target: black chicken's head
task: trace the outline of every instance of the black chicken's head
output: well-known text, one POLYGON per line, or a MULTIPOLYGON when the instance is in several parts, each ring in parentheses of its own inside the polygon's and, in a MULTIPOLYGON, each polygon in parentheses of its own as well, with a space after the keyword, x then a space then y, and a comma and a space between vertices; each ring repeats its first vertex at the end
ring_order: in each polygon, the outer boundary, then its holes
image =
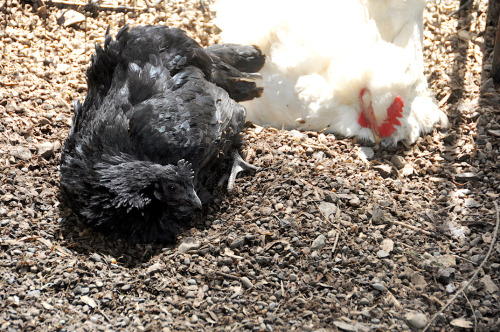
POLYGON ((107 189, 110 195, 111 205, 117 208, 125 208, 129 211, 134 208, 141 210, 156 200, 159 203, 178 211, 190 211, 193 207, 201 209, 202 204, 194 189, 193 178, 193 172, 190 164, 181 159, 176 165, 161 165, 145 161, 127 161, 112 165, 108 164, 103 164, 99 165, 97 171, 99 175, 99 185, 107 189))
POLYGON ((170 169, 163 174, 159 174, 158 179, 154 184, 154 196, 159 200, 171 206, 188 206, 190 205, 200 209, 202 208, 202 204, 194 189, 193 180, 193 172, 191 166, 191 164, 183 160, 178 161, 177 166, 172 167, 164 166, 170 169))

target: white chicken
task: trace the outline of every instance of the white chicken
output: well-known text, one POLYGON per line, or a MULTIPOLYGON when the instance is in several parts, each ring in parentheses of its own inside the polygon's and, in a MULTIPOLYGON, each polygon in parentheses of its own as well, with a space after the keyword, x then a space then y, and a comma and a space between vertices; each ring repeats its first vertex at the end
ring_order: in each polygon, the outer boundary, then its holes
POLYGON ((221 38, 225 42, 257 45, 266 56, 266 64, 261 71, 262 81, 258 84, 264 88, 262 97, 243 104, 247 110, 247 119, 257 124, 289 129, 312 130, 329 132, 378 142, 382 139, 383 145, 392 145, 403 139, 412 144, 421 134, 431 131, 435 124, 447 125, 447 117, 437 106, 427 84, 424 74, 422 46, 424 0, 311 0, 307 2, 290 0, 218 0, 215 5, 217 26, 222 30, 221 38))

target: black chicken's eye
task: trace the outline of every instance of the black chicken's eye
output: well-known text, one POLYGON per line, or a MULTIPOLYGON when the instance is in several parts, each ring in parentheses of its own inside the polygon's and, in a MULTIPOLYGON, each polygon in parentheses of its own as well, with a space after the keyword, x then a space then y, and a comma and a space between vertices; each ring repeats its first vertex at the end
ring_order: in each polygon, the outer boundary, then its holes
POLYGON ((167 187, 168 191, 173 192, 174 192, 178 189, 173 185, 168 185, 167 187))

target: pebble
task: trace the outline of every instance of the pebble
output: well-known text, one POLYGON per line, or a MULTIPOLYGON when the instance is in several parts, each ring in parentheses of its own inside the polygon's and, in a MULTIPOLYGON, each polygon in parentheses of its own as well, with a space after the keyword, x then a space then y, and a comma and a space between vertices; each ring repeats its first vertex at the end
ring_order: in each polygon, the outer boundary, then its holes
POLYGON ((43 142, 38 144, 37 143, 36 149, 37 147, 37 154, 42 156, 43 158, 48 159, 53 155, 55 150, 55 146, 53 143, 49 142, 43 142))
POLYGON ((373 169, 379 173, 382 178, 387 178, 391 176, 392 172, 392 168, 390 165, 384 164, 380 164, 382 165, 377 165, 373 166, 373 169))
POLYGON ((93 253, 95 254, 92 254, 89 258, 95 262, 100 262, 102 261, 102 257, 97 253, 93 253))
POLYGON ((57 15, 57 22, 64 27, 67 27, 76 24, 76 23, 80 23, 85 21, 85 15, 82 14, 74 10, 68 9, 70 10, 64 10, 60 11, 57 15))
POLYGON ((194 291, 188 291, 185 296, 187 298, 195 298, 196 296, 196 292, 194 291))
POLYGON ((431 261, 432 261, 444 267, 449 267, 456 266, 456 259, 454 256, 446 254, 447 255, 441 255, 436 257, 432 257, 431 255, 431 261))
POLYGON ((240 280, 244 287, 248 289, 253 288, 254 286, 252 282, 246 277, 241 277, 240 280))
POLYGON ((467 208, 477 208, 483 206, 472 198, 466 198, 464 201, 464 206, 467 208))
POLYGON ((338 328, 344 331, 358 331, 358 328, 355 326, 351 324, 346 323, 341 321, 334 321, 333 324, 338 328))
POLYGON ((14 297, 8 297, 7 299, 9 303, 10 301, 10 304, 14 306, 18 306, 20 304, 20 300, 18 296, 16 295, 12 296, 14 297))
POLYGON ((359 302, 360 305, 366 305, 370 304, 370 301, 366 298, 362 298, 359 302))
POLYGON ((149 274, 153 274, 161 272, 164 268, 164 266, 160 263, 155 263, 147 268, 146 271, 149 274))
POLYGON ((197 315, 193 314, 195 315, 192 315, 190 321, 191 319, 191 323, 195 324, 198 323, 199 319, 197 315))
POLYGON ((488 130, 487 132, 491 135, 495 136, 496 137, 500 137, 500 130, 488 130))
POLYGON ((411 175, 415 172, 414 167, 409 164, 407 164, 402 168, 401 173, 402 175, 407 177, 411 175))
POLYGON ((372 148, 368 147, 360 147, 360 149, 358 153, 358 157, 363 160, 369 160, 373 158, 374 156, 374 151, 372 148))
POLYGON ((97 303, 93 299, 88 296, 84 295, 86 296, 82 296, 80 299, 82 302, 92 308, 93 308, 97 307, 97 303))
POLYGON ((475 173, 470 172, 466 172, 464 173, 460 173, 455 175, 455 180, 458 181, 464 182, 467 181, 473 181, 478 180, 477 174, 475 173))
POLYGON ((478 254, 477 255, 473 255, 471 258, 471 261, 476 264, 480 264, 485 256, 486 255, 478 254))
POLYGON ((372 216, 372 222, 377 225, 384 224, 386 223, 386 217, 384 212, 380 206, 379 205, 375 205, 373 209, 372 216))
POLYGON ((427 283, 424 276, 417 272, 413 272, 415 273, 412 273, 410 278, 412 283, 417 289, 422 290, 427 284, 427 283))
POLYGON ((273 212, 273 208, 269 207, 263 207, 260 209, 260 213, 264 216, 270 216, 273 212))
POLYGON ((401 156, 397 155, 395 155, 391 158, 391 162, 398 170, 403 168, 406 164, 406 163, 405 159, 401 156))
POLYGON ((389 256, 390 255, 389 252, 388 252, 384 250, 381 250, 377 251, 377 256, 380 258, 385 258, 389 256))
MULTIPOLYGON (((297 130, 291 130, 289 133, 293 138, 296 142, 304 141, 308 139, 307 135, 306 135, 301 132, 297 130)), ((295 121, 299 121, 298 119, 295 121)))
POLYGON ((375 283, 371 285, 373 289, 374 289, 381 292, 385 292, 386 290, 386 289, 384 285, 380 283, 375 283))
POLYGON ((32 290, 27 293, 27 297, 30 298, 35 298, 35 299, 39 298, 41 293, 40 290, 32 290))
POLYGON ((454 293, 456 290, 456 286, 454 284, 450 283, 451 284, 447 284, 445 288, 447 293, 450 294, 454 293))
POLYGON ((424 313, 418 312, 409 312, 409 313, 405 315, 405 320, 407 324, 416 329, 420 329, 424 328, 427 324, 427 318, 424 313))
POLYGON ((280 219, 279 225, 280 223, 280 228, 285 229, 287 229, 291 227, 291 224, 289 220, 287 219, 280 219))
POLYGON ((189 238, 185 238, 183 242, 179 245, 178 250, 178 251, 182 253, 186 253, 190 251, 194 251, 199 249, 201 246, 200 242, 196 241, 194 238, 188 237, 189 238))
POLYGON ((311 250, 320 250, 325 246, 326 242, 326 238, 325 236, 321 234, 314 240, 311 246, 311 250))
POLYGON ((354 196, 349 202, 350 205, 354 207, 359 207, 360 205, 360 200, 358 196, 354 196))
POLYGON ((324 201, 320 203, 318 207, 321 212, 328 220, 333 221, 337 212, 337 211, 338 208, 336 204, 324 201))
POLYGON ((14 157, 18 159, 25 160, 29 160, 32 158, 32 154, 30 150, 29 149, 24 147, 18 146, 19 147, 15 147, 12 151, 11 149, 10 154, 14 157))
POLYGON ((457 197, 462 198, 466 197, 467 195, 471 194, 471 190, 467 189, 460 189, 456 191, 457 193, 457 197))
POLYGON ((243 236, 237 238, 231 242, 230 247, 232 249, 238 248, 244 245, 245 243, 245 237, 243 236))
POLYGON ((44 301, 42 303, 42 307, 46 310, 54 310, 54 306, 51 304, 44 301))
POLYGON ((451 268, 441 268, 438 272, 436 278, 439 283, 446 285, 452 283, 455 279, 455 269, 451 268))
POLYGON ((499 288, 492 279, 490 275, 486 274, 480 280, 480 281, 484 286, 487 292, 488 292, 491 294, 495 293, 499 291, 499 288))
POLYGON ((130 290, 131 289, 131 285, 127 284, 123 285, 120 289, 125 292, 130 290))
POLYGON ((394 244, 393 240, 389 239, 385 239, 381 242, 380 247, 383 251, 384 251, 388 253, 392 252, 394 248, 394 244))

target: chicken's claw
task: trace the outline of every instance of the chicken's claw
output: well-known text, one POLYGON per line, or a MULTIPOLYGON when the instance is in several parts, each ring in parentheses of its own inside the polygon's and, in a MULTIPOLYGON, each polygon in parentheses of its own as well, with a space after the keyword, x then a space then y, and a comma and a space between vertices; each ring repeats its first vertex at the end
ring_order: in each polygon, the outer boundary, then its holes
POLYGON ((233 188, 236 177, 239 172, 249 170, 255 170, 253 171, 259 170, 259 168, 244 161, 237 151, 233 151, 232 155, 233 157, 233 165, 231 171, 229 175, 227 188, 228 192, 231 192, 233 188))

